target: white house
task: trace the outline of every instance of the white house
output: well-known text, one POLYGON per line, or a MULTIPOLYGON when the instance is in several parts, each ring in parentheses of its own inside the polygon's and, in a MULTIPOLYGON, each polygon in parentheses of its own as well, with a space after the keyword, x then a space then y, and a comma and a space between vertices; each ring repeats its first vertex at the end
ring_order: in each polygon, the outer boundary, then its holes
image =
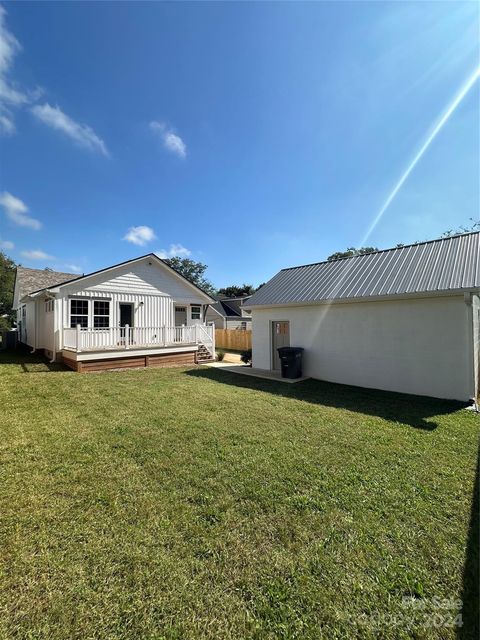
POLYGON ((140 366, 161 366, 174 363, 187 364, 213 357, 215 352, 214 326, 205 324, 206 309, 213 299, 174 270, 154 254, 149 254, 84 276, 18 267, 14 291, 14 304, 17 314, 19 341, 31 347, 33 351, 44 353, 51 361, 61 361, 77 371, 140 366))
POLYGON ((366 255, 296 267, 282 270, 249 299, 249 306, 252 311, 253 367, 268 370, 279 370, 277 347, 286 345, 304 348, 304 375, 337 383, 466 401, 479 395, 480 233, 476 232, 377 252, 366 255))

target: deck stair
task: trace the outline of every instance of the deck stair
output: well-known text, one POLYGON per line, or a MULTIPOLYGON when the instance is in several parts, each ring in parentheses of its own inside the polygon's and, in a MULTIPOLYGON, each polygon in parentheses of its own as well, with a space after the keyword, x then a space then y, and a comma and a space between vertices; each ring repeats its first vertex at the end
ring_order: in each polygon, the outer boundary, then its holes
POLYGON ((200 343, 198 346, 197 357, 197 364, 201 364, 214 361, 214 358, 211 353, 208 349, 204 344, 200 343))

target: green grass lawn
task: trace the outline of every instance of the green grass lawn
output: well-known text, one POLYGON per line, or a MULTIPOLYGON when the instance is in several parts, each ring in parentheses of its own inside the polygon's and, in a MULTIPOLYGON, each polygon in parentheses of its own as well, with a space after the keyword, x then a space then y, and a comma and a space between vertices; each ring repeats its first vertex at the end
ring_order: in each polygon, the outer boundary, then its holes
POLYGON ((370 391, 311 381, 289 386, 206 368, 155 369, 82 375, 40 363, 33 358, 2 354, 0 358, 0 633, 1 639, 243 639, 456 638, 475 638, 478 556, 475 551, 478 530, 472 504, 477 464, 480 418, 455 403, 370 391), (464 628, 435 627, 432 612, 452 619, 457 612, 435 609, 433 599, 463 600, 464 628))

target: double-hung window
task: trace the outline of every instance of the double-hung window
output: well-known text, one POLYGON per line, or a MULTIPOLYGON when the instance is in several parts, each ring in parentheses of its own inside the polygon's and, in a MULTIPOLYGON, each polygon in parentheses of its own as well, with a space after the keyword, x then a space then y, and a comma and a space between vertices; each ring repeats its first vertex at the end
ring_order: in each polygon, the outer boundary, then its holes
POLYGON ((192 304, 191 309, 191 316, 192 320, 200 320, 201 318, 201 307, 199 306, 193 306, 192 304))
POLYGON ((110 301, 95 300, 93 303, 94 307, 93 312, 93 324, 94 328, 109 328, 110 312, 110 301))
POLYGON ((70 317, 70 327, 75 328, 78 324, 83 328, 88 328, 88 300, 73 299, 71 300, 70 317))

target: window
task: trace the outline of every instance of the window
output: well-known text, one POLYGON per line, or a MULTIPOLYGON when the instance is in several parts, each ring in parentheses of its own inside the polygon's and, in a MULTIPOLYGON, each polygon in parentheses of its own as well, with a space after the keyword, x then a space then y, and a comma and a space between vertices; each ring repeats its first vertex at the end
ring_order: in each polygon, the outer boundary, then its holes
POLYGON ((75 328, 78 324, 83 328, 88 327, 88 300, 79 300, 71 299, 70 322, 70 327, 75 328))
POLYGON ((247 330, 247 322, 245 321, 241 321, 240 328, 243 330, 247 330))
POLYGON ((48 312, 52 312, 54 308, 54 301, 52 300, 47 300, 45 303, 45 311, 48 312))
POLYGON ((26 315, 26 305, 23 305, 22 310, 22 319, 24 319, 25 321, 26 315))
POLYGON ((201 307, 199 306, 192 306, 191 309, 191 316, 192 320, 200 320, 201 318, 201 307))
POLYGON ((100 301, 94 300, 93 324, 94 328, 109 328, 110 312, 110 305, 109 301, 100 301))

